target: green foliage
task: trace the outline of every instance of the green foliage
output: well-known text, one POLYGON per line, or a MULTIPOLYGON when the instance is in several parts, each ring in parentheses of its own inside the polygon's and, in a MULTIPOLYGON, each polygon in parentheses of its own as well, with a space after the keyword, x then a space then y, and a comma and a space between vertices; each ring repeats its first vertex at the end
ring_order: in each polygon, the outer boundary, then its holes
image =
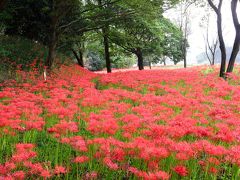
POLYGON ((88 69, 92 71, 99 71, 103 69, 105 64, 104 60, 99 56, 100 55, 94 52, 89 52, 87 56, 88 69))
POLYGON ((164 37, 164 44, 163 49, 164 47, 164 51, 163 55, 168 57, 176 64, 181 61, 183 60, 184 55, 182 49, 182 45, 183 45, 185 40, 181 31, 173 24, 168 20, 166 19, 164 19, 163 23, 162 23, 164 31, 167 32, 164 37))
MULTIPOLYGON (((31 65, 34 65, 34 68, 38 68, 42 69, 43 66, 47 56, 47 48, 42 44, 36 41, 31 40, 20 36, 6 36, 0 35, 0 62, 1 60, 0 67, 0 82, 4 81, 5 80, 15 78, 16 75, 15 72, 18 69, 27 71, 32 69, 31 65)), ((57 56, 59 63, 65 63, 66 59, 67 59, 65 55, 59 52, 57 56)))
POLYGON ((3 22, 6 27, 5 32, 5 34, 12 35, 23 36, 33 40, 44 42, 46 43, 48 39, 47 35, 48 31, 48 26, 46 26, 50 23, 50 19, 48 15, 48 7, 48 1, 26 0, 19 1, 15 0, 9 0, 4 11, 0 14, 1 21, 3 22))
POLYGON ((113 68, 121 69, 122 68, 128 68, 134 65, 135 63, 135 59, 132 57, 127 56, 115 55, 116 56, 112 56, 112 60, 113 68))
POLYGON ((35 58, 45 59, 47 52, 45 47, 39 43, 35 41, 35 42, 31 40, 17 36, 12 37, 10 36, 0 36, 0 58, 3 59, 7 59, 13 61, 11 62, 15 62, 16 66, 20 64, 25 66, 26 65, 30 64, 35 58))
POLYGON ((26 39, 21 37, 0 36, 0 62, 1 60, 0 69, 0 82, 5 80, 10 79, 15 77, 15 70, 20 68, 26 70, 30 69, 30 64, 31 64, 35 61, 36 65, 38 66, 43 63, 42 60, 46 56, 47 52, 45 48, 42 45, 31 40, 26 39))
POLYGON ((89 52, 97 52, 100 57, 104 57, 102 37, 104 34, 102 29, 107 26, 109 30, 110 49, 111 59, 114 67, 120 68, 128 67, 133 64, 132 56, 128 53, 135 53, 136 48, 140 48, 144 57, 151 57, 151 59, 160 60, 154 57, 161 57, 166 56, 171 58, 175 62, 180 61, 181 54, 179 54, 181 39, 181 35, 170 21, 162 17, 165 8, 170 7, 178 2, 178 0, 167 0, 169 1, 157 0, 152 1, 146 0, 124 0, 120 1, 110 0, 97 0, 89 1, 67 0, 46 0, 42 1, 32 0, 9 0, 4 10, 0 14, 1 25, 0 32, 5 34, 26 37, 31 40, 36 41, 47 46, 52 52, 59 51, 73 58, 72 49, 85 55, 89 52), (52 37, 54 33, 56 37, 52 37))
POLYGON ((42 60, 46 57, 47 53, 46 48, 42 45, 38 43, 31 40, 29 40, 25 38, 14 36, 15 37, 7 36, 1 36, 0 34, 0 62, 1 60, 0 69, 0 82, 4 81, 5 80, 15 78, 16 74, 15 75, 15 70, 20 68, 26 70, 30 69, 30 65, 34 62, 37 63, 34 65, 38 66, 41 64, 43 64, 42 60))
POLYGON ((182 32, 172 23, 167 19, 162 17, 151 22, 147 22, 141 19, 135 19, 129 20, 125 22, 127 24, 121 24, 117 26, 118 28, 112 31, 110 36, 112 41, 127 51, 135 53, 136 48, 141 48, 143 52, 145 59, 148 59, 148 61, 155 63, 161 62, 163 59, 163 57, 169 57, 175 64, 182 60, 183 56, 181 52, 182 38, 182 32))

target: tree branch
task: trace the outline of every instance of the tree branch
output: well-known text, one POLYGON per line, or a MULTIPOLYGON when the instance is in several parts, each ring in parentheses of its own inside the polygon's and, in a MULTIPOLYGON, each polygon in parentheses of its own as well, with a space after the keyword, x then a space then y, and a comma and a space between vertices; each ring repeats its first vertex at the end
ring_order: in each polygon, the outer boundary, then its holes
POLYGON ((238 0, 232 0, 231 4, 232 14, 233 21, 235 28, 236 29, 240 29, 240 26, 237 13, 237 6, 238 0))
MULTIPOLYGON (((212 0, 208 0, 209 5, 211 6, 214 11, 218 14, 219 11, 219 7, 218 9, 214 4, 212 0)), ((222 0, 220 0, 219 6, 221 4, 222 0)))
MULTIPOLYGON (((58 28, 62 29, 66 28, 70 26, 75 23, 79 22, 80 21, 84 19, 81 17, 77 19, 72 21, 67 24, 61 26, 58 28)), ((84 14, 84 13, 97 9, 101 8, 98 6, 100 5, 97 5, 91 8, 87 9, 86 9, 80 12, 80 14, 84 14)), ((120 0, 116 0, 112 2, 107 2, 101 5, 101 7, 102 7, 108 4, 113 4, 119 2, 117 1, 122 1, 120 0)))

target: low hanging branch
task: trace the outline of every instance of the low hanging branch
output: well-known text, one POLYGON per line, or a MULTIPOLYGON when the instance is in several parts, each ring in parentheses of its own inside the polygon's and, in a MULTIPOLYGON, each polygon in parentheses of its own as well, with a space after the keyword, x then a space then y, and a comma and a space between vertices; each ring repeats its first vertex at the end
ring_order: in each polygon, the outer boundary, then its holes
MULTIPOLYGON (((72 21, 67 24, 63 25, 58 28, 61 30, 67 28, 72 25, 79 22, 80 21, 84 19, 81 17, 72 21)), ((90 11, 92 11, 96 9, 99 9, 100 8, 99 5, 95 5, 97 6, 93 6, 92 8, 86 9, 80 12, 80 14, 82 14, 86 13, 90 11)), ((116 0, 112 2, 107 2, 100 5, 102 7, 106 6, 107 4, 110 5, 108 4, 113 4, 118 2, 122 0, 116 0)))

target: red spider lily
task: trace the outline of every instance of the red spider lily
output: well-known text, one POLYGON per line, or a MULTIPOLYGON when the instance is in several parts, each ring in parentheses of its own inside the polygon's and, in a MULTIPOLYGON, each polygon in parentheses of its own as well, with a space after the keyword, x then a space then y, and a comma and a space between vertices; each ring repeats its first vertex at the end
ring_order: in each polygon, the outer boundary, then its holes
POLYGON ((42 173, 41 171, 40 176, 44 178, 45 179, 50 178, 52 176, 50 172, 47 170, 42 170, 42 173))
POLYGON ((61 141, 62 143, 66 143, 69 144, 75 149, 82 152, 87 152, 88 150, 85 140, 80 136, 73 136, 75 137, 66 138, 62 138, 61 141))
POLYGON ((12 175, 14 179, 21 180, 25 179, 25 172, 21 171, 17 171, 12 174, 12 175))
POLYGON ((76 122, 69 122, 62 120, 64 121, 60 121, 60 123, 56 124, 51 128, 48 128, 48 132, 51 133, 55 133, 63 135, 67 133, 68 132, 78 132, 78 126, 76 122))
POLYGON ((84 163, 88 161, 90 159, 86 156, 80 156, 76 157, 73 161, 75 163, 84 163))
POLYGON ((63 174, 67 173, 67 171, 65 167, 61 166, 55 166, 54 173, 54 174, 59 175, 59 174, 63 174))
POLYGON ((177 166, 173 168, 175 172, 181 176, 187 176, 188 175, 188 171, 186 167, 184 166, 178 165, 180 166, 177 166))
POLYGON ((14 139, 20 138, 11 157, 2 157, 3 162, 0 166, 0 179, 51 178, 55 174, 62 178, 68 173, 76 173, 69 163, 69 167, 61 167, 61 163, 65 165, 65 161, 71 161, 79 166, 87 166, 89 171, 81 174, 83 179, 93 179, 102 178, 101 165, 104 170, 115 171, 121 170, 125 177, 144 179, 169 179, 174 171, 181 176, 190 176, 192 171, 183 165, 190 161, 201 166, 207 175, 213 174, 217 176, 221 171, 220 167, 231 164, 240 166, 240 150, 239 146, 240 138, 240 117, 239 113, 240 107, 240 91, 238 78, 234 77, 227 82, 219 78, 213 74, 203 75, 200 68, 196 68, 184 70, 173 70, 135 71, 98 75, 76 66, 61 66, 57 74, 49 74, 47 83, 37 76, 35 64, 31 64, 34 71, 28 74, 18 70, 20 80, 16 81, 10 81, 1 85, 0 98, 0 137, 5 138, 9 136, 14 139), (37 153, 42 151, 41 140, 38 135, 42 133, 48 138, 57 142, 62 143, 61 147, 72 148, 69 158, 60 163, 55 168, 45 162, 38 162, 37 153), (165 172, 160 168, 165 168, 165 163, 182 164, 165 172), (93 171, 88 165, 96 161, 99 166, 98 172, 93 171), (36 144, 23 144, 31 133, 34 137, 27 141, 36 144), (136 160, 142 163, 137 165, 136 160), (144 165, 144 170, 139 166, 144 165), (20 137, 24 137, 23 141, 20 137))
POLYGON ((117 164, 113 162, 112 161, 110 158, 107 157, 103 159, 103 163, 108 167, 113 170, 118 170, 119 167, 118 164, 117 164))
POLYGON ((87 180, 92 179, 90 180, 94 179, 97 179, 98 173, 94 171, 92 172, 86 173, 85 177, 87 180))

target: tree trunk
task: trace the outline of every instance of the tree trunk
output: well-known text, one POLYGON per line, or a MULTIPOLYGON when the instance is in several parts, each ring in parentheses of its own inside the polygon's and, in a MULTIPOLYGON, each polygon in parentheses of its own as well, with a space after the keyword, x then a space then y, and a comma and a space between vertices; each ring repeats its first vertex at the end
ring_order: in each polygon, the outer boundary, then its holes
MULTIPOLYGON (((108 34, 109 36, 108 32, 109 34, 109 26, 107 23, 102 29, 104 44, 105 59, 106 63, 107 73, 111 73, 112 72, 111 67, 110 51, 109 50, 109 39, 108 34)), ((102 5, 102 0, 98 0, 98 4, 100 7, 98 8, 103 9, 104 7, 102 5)))
POLYGON ((229 62, 227 70, 228 73, 231 73, 233 70, 236 58, 239 51, 240 43, 240 24, 239 24, 237 12, 236 12, 238 0, 232 0, 231 7, 233 20, 235 28, 236 34, 235 40, 234 43, 232 52, 229 62))
POLYGON ((166 66, 166 59, 163 60, 164 66, 166 66))
POLYGON ((218 40, 217 39, 214 43, 213 47, 212 56, 212 66, 216 65, 215 64, 216 53, 218 44, 218 40))
POLYGON ((222 30, 222 16, 220 10, 217 15, 217 19, 218 33, 220 46, 221 56, 221 62, 220 73, 220 77, 225 78, 226 60, 226 49, 224 40, 222 30))
POLYGON ((233 48, 231 56, 229 62, 227 70, 228 73, 231 73, 233 70, 235 62, 237 56, 239 51, 240 41, 240 30, 237 34, 235 39, 233 48))
POLYGON ((102 29, 104 41, 104 45, 105 57, 106 63, 107 73, 111 73, 112 72, 111 67, 110 53, 109 50, 109 42, 108 33, 109 27, 107 26, 102 29))
POLYGON ((212 59, 212 64, 210 65, 214 66, 215 64, 215 54, 214 52, 212 59))
POLYGON ((8 0, 1 0, 0 3, 0 12, 3 10, 5 5, 6 5, 7 1, 8 0))
POLYGON ((219 0, 219 2, 218 7, 215 6, 212 0, 208 0, 209 5, 210 5, 215 12, 217 16, 217 25, 219 41, 221 53, 221 64, 220 73, 220 77, 225 78, 226 61, 226 49, 222 31, 222 16, 221 11, 223 0, 219 0))
POLYGON ((223 36, 222 25, 222 18, 221 9, 223 0, 220 0, 219 3, 218 8, 215 6, 214 5, 212 1, 210 0, 208 0, 209 3, 212 8, 213 8, 217 15, 217 25, 219 41, 221 54, 221 62, 220 73, 220 77, 225 78, 226 60, 226 49, 224 40, 223 36))
POLYGON ((149 68, 152 69, 151 62, 149 59, 149 68))
MULTIPOLYGON (((186 49, 184 49, 184 68, 187 68, 187 60, 186 53, 186 49)), ((176 64, 175 63, 175 65, 176 65, 176 64)))
POLYGON ((51 33, 49 39, 48 50, 48 54, 45 65, 46 65, 48 69, 51 69, 55 58, 56 56, 57 40, 57 32, 56 30, 57 24, 55 20, 50 30, 51 33))
POLYGON ((184 47, 183 51, 184 59, 184 68, 187 68, 187 32, 188 24, 186 23, 188 23, 186 20, 185 25, 184 40, 184 47))
POLYGON ((72 51, 74 55, 77 60, 78 64, 82 67, 84 67, 83 56, 83 54, 81 50, 79 50, 79 56, 78 54, 73 48, 72 51))
MULTIPOLYGON (((181 47, 183 57, 184 67, 185 68, 187 68, 187 39, 184 37, 182 44, 181 47)), ((184 36, 186 35, 186 32, 184 32, 184 36)), ((175 65, 175 62, 174 63, 175 65)))
POLYGON ((143 57, 142 53, 141 48, 137 48, 136 51, 136 55, 138 59, 138 64, 139 70, 144 70, 143 57))
POLYGON ((80 61, 79 65, 83 67, 84 67, 83 53, 83 51, 81 50, 79 50, 79 55, 80 61))

